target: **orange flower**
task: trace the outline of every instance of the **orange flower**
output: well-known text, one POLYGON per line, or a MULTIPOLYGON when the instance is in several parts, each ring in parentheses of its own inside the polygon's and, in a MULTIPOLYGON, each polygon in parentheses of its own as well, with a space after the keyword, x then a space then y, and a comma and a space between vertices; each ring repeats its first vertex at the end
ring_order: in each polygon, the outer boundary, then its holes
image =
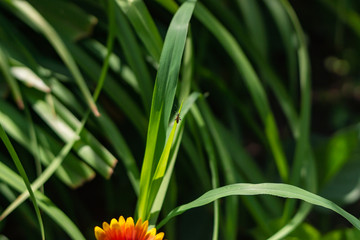
POLYGON ((108 222, 103 222, 103 229, 97 226, 94 228, 95 236, 97 240, 163 240, 164 234, 163 232, 156 234, 156 228, 152 228, 152 229, 148 231, 148 221, 145 221, 143 224, 140 218, 134 226, 134 221, 132 217, 127 218, 125 222, 124 216, 121 216, 118 221, 116 219, 112 219, 109 226, 108 222))

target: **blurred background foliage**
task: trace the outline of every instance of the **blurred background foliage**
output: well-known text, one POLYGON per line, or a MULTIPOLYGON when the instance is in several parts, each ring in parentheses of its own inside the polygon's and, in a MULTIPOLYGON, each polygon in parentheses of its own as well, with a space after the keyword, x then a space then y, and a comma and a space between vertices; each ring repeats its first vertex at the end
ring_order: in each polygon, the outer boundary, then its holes
MULTIPOLYGON (((193 200, 214 187, 240 182, 256 183, 269 182, 290 183, 316 193, 338 204, 356 216, 360 209, 360 154, 359 150, 360 62, 360 2, 355 0, 325 0, 303 1, 267 0, 204 0, 197 3, 191 21, 170 122, 173 122, 182 100, 195 91, 202 94, 184 119, 184 129, 176 164, 160 217, 164 218, 174 207, 193 200)), ((63 239, 81 237, 93 239, 93 227, 120 215, 133 216, 136 208, 140 172, 143 158, 153 89, 165 35, 171 20, 181 2, 170 0, 144 1, 136 0, 99 1, 95 0, 27 0, 0 0, 0 122, 9 136, 31 182, 38 178, 51 162, 57 162, 53 169, 56 174, 40 179, 38 195, 47 239, 63 239), (101 91, 99 99, 91 97, 97 86, 101 91), (94 113, 87 118, 88 108, 94 113), (101 79, 105 80, 103 85, 97 85, 101 79), (79 136, 83 120, 85 125, 79 136)), ((297 227, 285 239, 360 239, 360 233, 337 214, 319 208, 311 209, 297 202, 266 196, 219 199, 219 211, 210 205, 192 210, 171 220, 162 229, 167 239, 210 239, 213 233, 213 217, 219 220, 219 239, 267 239, 292 220, 297 227), (293 218, 297 213, 301 219, 293 218)), ((26 190, 4 145, 0 144, 0 239, 39 239, 41 235, 31 201, 20 202, 16 200, 20 193, 26 190), (12 203, 15 208, 4 211, 12 203)))

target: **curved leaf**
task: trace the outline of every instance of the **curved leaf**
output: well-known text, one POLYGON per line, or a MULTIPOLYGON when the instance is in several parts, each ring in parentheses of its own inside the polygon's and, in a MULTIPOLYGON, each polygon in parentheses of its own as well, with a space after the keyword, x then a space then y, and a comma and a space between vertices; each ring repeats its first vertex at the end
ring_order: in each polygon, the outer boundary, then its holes
POLYGON ((242 183, 224 186, 207 192, 197 199, 187 204, 178 207, 171 211, 167 217, 159 223, 158 228, 162 226, 172 218, 183 213, 188 210, 208 204, 220 198, 229 196, 244 195, 257 195, 264 194, 276 196, 286 198, 290 198, 299 199, 315 205, 327 208, 339 214, 348 220, 355 227, 360 230, 360 221, 355 217, 334 203, 322 197, 307 191, 298 187, 286 184, 274 183, 250 184, 242 183))

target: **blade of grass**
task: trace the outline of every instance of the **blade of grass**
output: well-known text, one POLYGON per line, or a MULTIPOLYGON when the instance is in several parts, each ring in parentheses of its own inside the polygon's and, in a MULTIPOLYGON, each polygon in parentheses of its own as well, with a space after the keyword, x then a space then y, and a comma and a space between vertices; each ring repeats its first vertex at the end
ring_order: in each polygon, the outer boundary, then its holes
POLYGON ((166 36, 160 60, 159 68, 155 84, 151 109, 146 146, 144 159, 141 172, 140 181, 140 194, 138 204, 138 214, 140 218, 147 219, 149 214, 147 204, 148 197, 150 194, 149 190, 152 177, 163 150, 165 142, 167 126, 171 112, 172 106, 174 100, 179 70, 184 48, 189 23, 196 1, 186 1, 176 13, 171 22, 166 36))
MULTIPOLYGON (((38 137, 36 132, 35 125, 32 119, 29 109, 28 105, 25 109, 26 116, 27 120, 29 123, 29 130, 30 142, 30 146, 33 150, 34 148, 34 155, 33 153, 36 172, 36 176, 38 177, 41 175, 42 171, 42 169, 40 157, 40 149, 38 141, 38 137)), ((44 192, 44 188, 42 184, 41 188, 41 192, 44 192)))
MULTIPOLYGON (((184 103, 180 108, 178 114, 182 116, 178 123, 175 118, 174 124, 169 126, 168 129, 172 133, 176 127, 175 125, 179 125, 177 130, 175 131, 173 139, 173 145, 169 157, 170 161, 167 168, 162 180, 159 188, 157 192, 153 191, 156 193, 156 196, 150 210, 150 224, 155 225, 156 222, 164 201, 174 168, 179 148, 182 138, 184 129, 183 127, 185 118, 188 112, 194 103, 200 95, 199 93, 193 93, 188 97, 184 103)), ((171 140, 169 135, 168 141, 171 140)), ((160 167, 160 161, 158 165, 160 167)), ((166 164, 161 164, 164 165, 166 164)))
POLYGON ((179 7, 175 0, 155 0, 165 8, 171 13, 175 13, 178 9, 179 7))
POLYGON ((153 58, 156 63, 158 63, 160 59, 161 51, 163 43, 161 37, 155 24, 145 4, 142 0, 117 0, 117 4, 119 5, 130 21, 136 33, 139 37, 143 43, 149 53, 153 58))
MULTIPOLYGON (((112 169, 115 165, 117 161, 107 150, 102 147, 101 146, 102 150, 96 149, 100 147, 94 148, 94 140, 96 145, 97 144, 95 139, 91 138, 91 139, 82 138, 74 144, 73 148, 84 161, 91 166, 106 178, 110 177, 114 169, 112 169)), ((54 114, 52 107, 46 102, 40 98, 36 97, 36 93, 32 92, 26 91, 26 95, 29 100, 32 104, 32 106, 35 111, 49 126, 64 142, 68 142, 74 137, 75 133, 74 129, 70 126, 62 119, 60 115, 54 114)), ((71 118, 70 116, 67 118, 71 118)))
POLYGON ((14 9, 14 13, 26 23, 43 33, 53 46, 60 56, 72 74, 82 93, 90 108, 93 112, 96 117, 100 115, 88 89, 86 84, 72 56, 58 34, 50 24, 39 13, 36 9, 31 6, 27 1, 12 0, 7 3, 10 4, 14 9))
MULTIPOLYGON (((57 156, 53 159, 51 163, 42 173, 31 185, 32 191, 36 191, 37 190, 47 182, 47 181, 55 172, 62 163, 65 158, 69 153, 73 146, 75 142, 79 140, 79 135, 83 128, 86 122, 89 115, 89 112, 87 112, 82 121, 73 138, 69 141, 67 143, 61 150, 57 156)), ((24 192, 18 196, 16 200, 11 203, 3 212, 0 217, 0 219, 3 219, 15 209, 29 197, 29 192, 27 191, 25 192, 24 192)))
MULTIPOLYGON (((8 104, 4 101, 0 101, 0 121, 3 126, 9 135, 31 153, 36 154, 29 144, 30 140, 28 133, 28 123, 24 117, 13 107, 8 104)), ((58 169, 56 173, 61 180, 68 185, 75 188, 83 184, 87 180, 92 179, 94 175, 94 171, 89 166, 82 162, 71 153, 68 157, 58 169)), ((55 157, 56 153, 60 151, 63 146, 49 134, 37 125, 35 127, 39 140, 40 159, 44 165, 49 165, 55 157)))
MULTIPOLYGON (((113 121, 110 118, 105 111, 102 111, 102 116, 96 120, 102 130, 104 135, 108 138, 115 151, 123 162, 124 166, 126 167, 129 178, 133 186, 135 193, 138 194, 139 190, 139 180, 140 176, 138 168, 135 160, 124 138, 113 121)), ((52 92, 63 101, 70 108, 75 106, 77 101, 75 96, 70 92, 57 80, 53 79, 51 84, 52 88, 52 92)), ((78 119, 74 122, 73 118, 70 119, 64 118, 68 124, 75 128, 79 125, 77 123, 78 119)), ((75 113, 80 114, 84 111, 81 106, 77 106, 73 109, 75 113)), ((106 89, 107 82, 105 81, 104 85, 106 89)), ((64 114, 60 116, 65 117, 64 114)), ((62 112, 57 112, 60 114, 62 112)))
POLYGON ((42 239, 44 240, 45 238, 45 232, 43 223, 40 211, 38 206, 38 202, 32 190, 26 173, 19 158, 18 157, 16 152, 11 143, 4 130, 2 126, 2 124, 0 124, 0 136, 2 140, 10 154, 15 164, 17 169, 21 176, 30 195, 31 200, 33 204, 38 220, 41 232, 42 239))
MULTIPOLYGON (((226 184, 231 184, 239 182, 245 182, 244 178, 236 169, 232 160, 228 149, 226 146, 227 139, 222 136, 219 128, 217 128, 215 118, 212 113, 208 106, 202 98, 199 102, 199 108, 202 114, 213 140, 216 147, 223 170, 225 177, 226 184)), ((250 212, 254 218, 263 229, 267 232, 271 232, 268 224, 267 223, 269 218, 267 214, 264 210, 262 206, 257 199, 243 197, 242 199, 246 205, 250 212)), ((226 210, 227 221, 228 226, 225 234, 229 234, 226 237, 229 239, 236 239, 236 233, 238 217, 237 213, 238 203, 237 199, 233 198, 228 202, 226 210)))
MULTIPOLYGON (((240 170, 244 176, 246 182, 257 183, 267 182, 265 177, 259 168, 256 164, 254 159, 250 156, 242 146, 242 143, 221 123, 218 120, 216 123, 216 127, 221 135, 223 139, 227 139, 227 148, 228 148, 232 158, 235 165, 239 167, 240 170)), ((281 211, 281 203, 276 199, 260 198, 263 206, 267 207, 267 212, 271 213, 276 217, 281 211)))
MULTIPOLYGON (((299 135, 297 142, 294 156, 294 160, 290 182, 295 185, 299 185, 301 173, 311 164, 309 155, 311 152, 311 148, 309 144, 310 126, 311 104, 311 94, 310 61, 307 50, 305 35, 302 30, 302 28, 296 14, 288 1, 282 0, 281 2, 294 27, 296 35, 299 41, 298 57, 300 84, 301 98, 299 130, 299 135)), ((295 206, 295 201, 287 201, 282 220, 286 223, 295 206)), ((312 182, 312 185, 306 187, 316 191, 316 182, 312 182)))
POLYGON ((15 67, 11 67, 11 71, 12 75, 25 84, 29 87, 32 87, 40 91, 47 93, 51 92, 51 90, 45 82, 29 68, 24 66, 13 66, 15 67))
POLYGON ((110 58, 113 48, 115 36, 115 9, 114 1, 110 0, 108 4, 108 11, 109 33, 107 39, 107 53, 105 58, 103 64, 97 85, 97 86, 94 92, 93 97, 94 102, 96 102, 103 87, 106 77, 108 71, 110 58))
MULTIPOLYGON (((139 85, 139 82, 138 82, 134 73, 130 68, 130 67, 125 64, 122 63, 120 57, 115 54, 116 53, 111 53, 111 55, 109 61, 109 66, 111 70, 115 73, 129 85, 131 86, 136 93, 140 94, 141 92, 139 85)), ((108 49, 99 42, 94 40, 87 40, 83 41, 84 46, 90 50, 96 57, 102 60, 104 59, 108 51, 106 50, 108 49)))
MULTIPOLYGON (((23 214, 24 214, 24 218, 22 219, 23 223, 24 224, 28 224, 32 226, 30 227, 37 228, 38 224, 37 219, 31 208, 27 205, 21 205, 23 206, 19 207, 19 211, 23 214)), ((14 201, 16 198, 16 196, 14 192, 7 184, 3 183, 1 183, 0 186, 0 191, 3 197, 4 197, 10 202, 14 201)), ((0 155, 0 159, 5 160, 5 157, 2 155, 0 155)), ((1 225, 6 221, 0 221, 0 229, 2 228, 1 225)), ((0 209, 1 212, 3 210, 1 209, 0 209)))
MULTIPOLYGON (((31 186, 33 191, 36 191, 39 187, 44 185, 44 184, 54 173, 59 167, 74 145, 80 138, 78 137, 83 130, 86 122, 89 116, 89 110, 84 116, 82 120, 78 125, 73 138, 69 140, 65 146, 62 149, 59 154, 46 169, 34 182, 31 186)), ((108 66, 109 57, 111 52, 112 45, 113 39, 113 34, 109 32, 108 50, 109 50, 106 58, 105 59, 104 64, 96 90, 94 94, 94 102, 96 102, 98 96, 102 88, 105 79, 108 66)), ((1 220, 5 217, 24 201, 26 200, 29 195, 28 192, 23 192, 2 214, 0 217, 1 220)), ((113 22, 114 17, 110 15, 109 17, 111 22, 113 22)), ((109 4, 109 11, 111 11, 111 4, 109 4)), ((86 139, 89 139, 90 135, 87 135, 86 139)), ((75 121, 73 118, 73 122, 75 121)), ((33 125, 32 128, 34 130, 33 125)))
MULTIPOLYGON (((123 89, 120 84, 118 84, 116 80, 109 75, 108 75, 104 84, 104 90, 114 102, 118 106, 120 107, 135 126, 138 130, 141 135, 145 135, 147 122, 141 109, 138 105, 133 99, 128 92, 123 89)), ((83 71, 87 73, 88 77, 93 81, 98 82, 98 77, 97 79, 98 74, 101 70, 97 63, 92 59, 90 55, 77 46, 69 43, 68 45, 83 71)), ((143 83, 139 82, 139 86, 143 83)))
POLYGON ((302 200, 311 204, 323 207, 331 210, 337 213, 345 218, 355 227, 360 230, 360 222, 357 218, 350 214, 334 203, 326 199, 298 187, 286 184, 273 183, 251 184, 241 183, 229 185, 212 190, 209 191, 197 199, 187 204, 185 204, 174 209, 166 218, 162 220, 158 226, 158 228, 162 227, 167 221, 176 216, 183 213, 188 210, 208 204, 220 198, 229 196, 244 195, 258 195, 263 194, 281 197, 286 198, 293 198, 302 200))
POLYGON ((8 62, 8 58, 1 44, 0 45, 0 69, 9 85, 15 101, 20 109, 24 109, 24 105, 21 93, 17 82, 11 74, 10 72, 10 68, 8 62))
POLYGON ((294 97, 298 95, 297 70, 296 41, 295 43, 294 34, 290 22, 286 13, 284 9, 279 1, 264 0, 265 5, 269 10, 279 30, 283 45, 286 51, 287 61, 286 61, 288 72, 288 77, 290 84, 289 89, 290 87, 290 95, 294 97))
POLYGON ((153 86, 150 76, 139 46, 132 30, 128 23, 126 18, 118 6, 115 6, 116 27, 117 26, 116 36, 124 52, 126 59, 134 73, 139 84, 138 85, 140 89, 140 95, 142 99, 144 107, 148 114, 150 107, 151 97, 153 86))
POLYGON ((258 50, 258 53, 262 55, 262 58, 267 59, 268 52, 267 47, 267 42, 268 42, 265 30, 264 22, 258 3, 258 1, 254 0, 237 0, 236 2, 241 11, 251 39, 258 50))
POLYGON ((307 204, 301 204, 298 211, 292 219, 288 221, 288 223, 284 226, 277 232, 267 239, 270 240, 279 240, 284 239, 287 235, 295 230, 305 219, 310 212, 312 207, 312 205, 305 203, 307 204))
MULTIPOLYGON (((36 197, 38 200, 39 207, 53 219, 72 239, 77 240, 81 240, 86 239, 81 233, 74 223, 57 207, 44 195, 39 192, 35 192, 36 197)), ((26 189, 20 176, 15 173, 11 169, 1 162, 0 163, 0 179, 13 188, 18 192, 22 192, 26 190, 26 189)))
MULTIPOLYGON (((216 154, 214 150, 215 149, 216 149, 212 141, 209 133, 206 127, 206 124, 199 111, 195 106, 192 110, 192 114, 197 124, 200 129, 201 137, 205 147, 209 161, 211 176, 211 184, 213 189, 218 188, 219 186, 219 177, 217 164, 216 159, 216 154)), ((214 204, 214 210, 213 231, 213 235, 212 239, 214 240, 218 239, 218 238, 220 215, 219 201, 215 201, 214 204)))
POLYGON ((285 183, 288 179, 289 173, 287 161, 279 139, 279 135, 275 120, 272 112, 264 89, 261 84, 259 79, 249 61, 234 38, 221 24, 202 4, 198 4, 194 12, 194 14, 200 21, 218 40, 228 53, 235 63, 247 86, 264 125, 266 135, 280 175, 285 183))
MULTIPOLYGON (((149 212, 149 214, 146 219, 149 219, 151 215, 151 210, 153 206, 155 200, 157 196, 163 180, 169 161, 170 157, 170 152, 172 148, 173 144, 173 141, 175 137, 175 133, 179 120, 175 120, 168 138, 167 139, 163 152, 157 164, 157 166, 151 180, 149 188, 149 193, 147 201, 148 207, 147 212, 149 212)), ((181 105, 179 110, 178 115, 179 116, 181 112, 182 105, 181 105)), ((164 196, 166 192, 164 193, 163 191, 163 196, 164 196)))

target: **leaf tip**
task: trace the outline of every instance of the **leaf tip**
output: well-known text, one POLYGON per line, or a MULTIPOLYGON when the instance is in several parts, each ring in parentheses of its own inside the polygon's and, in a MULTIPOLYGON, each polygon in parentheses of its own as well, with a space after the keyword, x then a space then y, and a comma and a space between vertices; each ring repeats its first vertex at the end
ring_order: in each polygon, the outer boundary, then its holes
POLYGON ((98 110, 98 109, 95 104, 91 104, 91 106, 90 107, 93 113, 96 117, 100 117, 101 115, 98 110))

